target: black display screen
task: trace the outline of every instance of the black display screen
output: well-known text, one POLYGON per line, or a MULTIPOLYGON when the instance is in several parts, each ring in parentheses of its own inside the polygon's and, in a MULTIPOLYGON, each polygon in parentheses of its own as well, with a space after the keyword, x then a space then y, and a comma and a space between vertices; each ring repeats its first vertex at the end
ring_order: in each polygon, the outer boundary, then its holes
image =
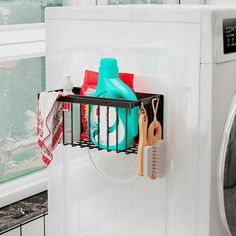
POLYGON ((236 18, 232 18, 230 19, 224 19, 223 22, 223 31, 224 49, 224 54, 232 53, 236 52, 236 18))

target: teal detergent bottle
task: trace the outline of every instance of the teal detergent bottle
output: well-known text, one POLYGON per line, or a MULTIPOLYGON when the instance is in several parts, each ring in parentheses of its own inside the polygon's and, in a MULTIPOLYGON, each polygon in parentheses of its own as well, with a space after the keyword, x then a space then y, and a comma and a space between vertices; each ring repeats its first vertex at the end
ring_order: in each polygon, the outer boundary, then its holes
MULTIPOLYGON (((90 112, 90 138, 93 143, 100 148, 104 149, 113 150, 124 150, 132 144, 136 135, 137 137, 138 131, 138 112, 140 108, 136 107, 132 109, 120 108, 109 107, 109 114, 106 106, 100 106, 99 111, 98 110, 98 106, 92 105, 91 104, 89 114, 90 112), (127 115, 128 126, 127 127, 127 135, 126 132, 126 112, 128 112, 127 115), (98 121, 98 112, 100 116, 100 121, 98 121), (107 124, 108 128, 109 135, 107 135, 107 124), (118 140, 116 134, 117 132, 118 127, 118 140), (117 117, 117 110, 118 112, 118 120, 117 117), (109 122, 106 121, 108 117, 109 122), (98 138, 98 133, 100 134, 98 138)), ((99 74, 97 88, 94 96, 104 98, 123 99, 136 101, 137 99, 132 89, 127 86, 119 77, 117 62, 116 58, 104 58, 100 60, 99 74)))

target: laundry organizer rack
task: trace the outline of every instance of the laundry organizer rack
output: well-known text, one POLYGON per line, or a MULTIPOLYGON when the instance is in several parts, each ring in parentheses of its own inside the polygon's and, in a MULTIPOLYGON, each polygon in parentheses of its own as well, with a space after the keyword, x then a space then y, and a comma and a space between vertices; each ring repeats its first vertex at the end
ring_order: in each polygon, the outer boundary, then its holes
MULTIPOLYGON (((70 117, 71 121, 66 123, 65 112, 64 110, 63 115, 63 139, 62 141, 63 145, 70 145, 74 147, 78 146, 82 148, 89 147, 87 148, 92 149, 105 150, 100 147, 100 139, 99 141, 100 132, 99 128, 100 126, 100 122, 106 122, 107 147, 107 151, 110 152, 109 148, 109 112, 111 107, 116 108, 116 121, 118 120, 119 114, 119 108, 124 108, 126 112, 125 133, 126 138, 128 133, 128 127, 133 125, 128 123, 128 113, 136 107, 140 107, 142 103, 146 109, 149 123, 153 120, 154 116, 152 106, 152 100, 159 100, 158 110, 156 115, 156 117, 163 128, 164 100, 164 96, 158 94, 136 93, 137 101, 133 101, 121 99, 102 98, 98 97, 86 96, 80 96, 80 87, 74 87, 72 91, 74 94, 72 95, 68 95, 65 97, 62 96, 58 98, 58 102, 69 103, 71 104, 70 115, 67 117, 70 117), (95 105, 99 110, 102 106, 107 108, 107 116, 105 121, 100 119, 100 113, 97 114, 98 118, 98 143, 96 146, 90 139, 90 111, 88 114, 88 121, 87 119, 88 127, 88 139, 84 139, 81 137, 84 130, 82 122, 82 105, 90 106, 95 105), (65 138, 65 129, 69 128, 71 131, 71 137, 69 142, 65 138), (77 120, 75 120, 74 113, 75 107, 79 110, 77 120), (74 126, 78 124, 79 120, 78 134, 75 135, 74 126), (66 127, 68 123, 69 123, 70 127, 66 127)), ((127 154, 133 153, 137 153, 138 135, 135 139, 135 142, 130 146, 127 145, 127 138, 126 141, 125 150, 118 150, 118 136, 119 138, 118 122, 116 122, 116 153, 123 152, 127 154)), ((163 137, 163 131, 162 133, 162 139, 163 137)))

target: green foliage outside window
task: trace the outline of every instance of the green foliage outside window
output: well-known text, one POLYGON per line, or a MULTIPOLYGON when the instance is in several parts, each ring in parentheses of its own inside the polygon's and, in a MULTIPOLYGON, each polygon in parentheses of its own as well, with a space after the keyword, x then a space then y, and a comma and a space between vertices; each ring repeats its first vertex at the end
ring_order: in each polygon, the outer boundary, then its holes
POLYGON ((62 0, 52 0, 48 1, 38 0, 0 0, 0 25, 13 24, 18 24, 35 23, 44 22, 44 16, 45 8, 48 7, 55 7, 64 5, 62 0))
POLYGON ((33 58, 18 60, 2 63, 0 65, 0 84, 1 82, 0 92, 1 96, 0 103, 1 110, 0 115, 0 182, 15 178, 20 176, 42 168, 42 164, 40 160, 40 154, 36 144, 37 105, 37 95, 41 90, 45 90, 45 63, 44 58, 33 58))

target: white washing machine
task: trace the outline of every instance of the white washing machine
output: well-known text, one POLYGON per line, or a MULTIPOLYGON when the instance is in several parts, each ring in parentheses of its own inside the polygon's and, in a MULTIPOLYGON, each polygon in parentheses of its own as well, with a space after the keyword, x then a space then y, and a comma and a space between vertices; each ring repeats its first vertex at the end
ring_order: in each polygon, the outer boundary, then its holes
POLYGON ((100 57, 117 57, 120 71, 134 73, 134 91, 159 94, 164 95, 164 138, 168 144, 167 153, 169 167, 165 177, 154 181, 136 175, 136 156, 104 151, 99 151, 59 145, 54 154, 54 160, 48 169, 49 177, 49 236, 105 236, 109 235, 136 236, 236 236, 236 230, 236 77, 236 7, 200 6, 141 6, 130 6, 78 8, 48 8, 46 12, 47 64, 47 86, 49 90, 62 87, 63 73, 70 73, 75 86, 82 86, 84 71, 88 69, 97 71, 100 57))

